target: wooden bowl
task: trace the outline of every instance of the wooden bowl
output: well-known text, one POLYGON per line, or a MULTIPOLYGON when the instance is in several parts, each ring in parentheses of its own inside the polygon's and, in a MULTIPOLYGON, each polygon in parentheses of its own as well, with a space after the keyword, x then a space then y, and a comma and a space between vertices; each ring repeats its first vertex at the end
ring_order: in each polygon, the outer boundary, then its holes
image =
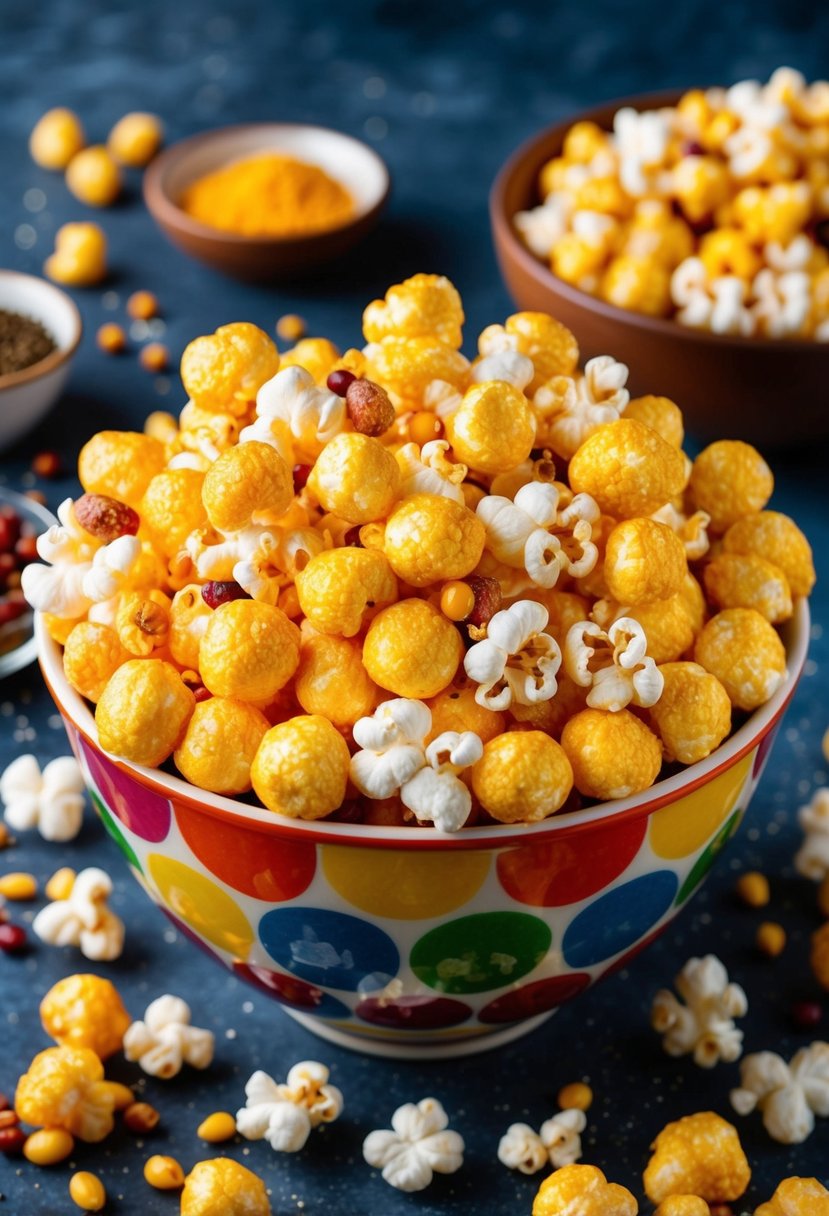
POLYGON ((499 172, 490 194, 490 218, 497 258, 509 291, 522 309, 551 313, 576 333, 584 360, 600 354, 611 354, 629 366, 631 395, 654 393, 670 397, 682 407, 690 433, 701 439, 743 438, 766 448, 794 446, 829 437, 829 344, 800 340, 774 340, 723 335, 688 328, 673 320, 645 316, 604 302, 562 281, 524 245, 511 223, 515 213, 539 203, 537 184, 539 172, 544 163, 561 152, 565 134, 575 121, 588 120, 610 130, 615 112, 624 105, 644 110, 675 104, 681 94, 675 92, 641 95, 592 108, 539 133, 519 148, 499 172))
POLYGON ((185 253, 233 277, 259 281, 293 277, 336 258, 356 244, 375 226, 389 194, 390 178, 384 161, 364 143, 332 129, 302 124, 252 123, 213 129, 171 145, 152 162, 144 176, 144 197, 150 212, 168 239, 185 253), (337 228, 304 236, 256 237, 240 235, 207 226, 189 216, 177 205, 183 191, 196 179, 225 165, 264 152, 281 152, 320 166, 348 189, 355 201, 355 217, 337 228))

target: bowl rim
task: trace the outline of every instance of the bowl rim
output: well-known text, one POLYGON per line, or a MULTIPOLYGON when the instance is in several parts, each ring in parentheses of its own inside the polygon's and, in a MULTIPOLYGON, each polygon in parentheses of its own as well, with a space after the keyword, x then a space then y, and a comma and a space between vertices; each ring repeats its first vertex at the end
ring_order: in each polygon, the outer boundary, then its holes
POLYGON ((626 324, 658 336, 677 338, 690 343, 710 343, 725 352, 729 350, 779 350, 794 354, 824 350, 829 358, 829 344, 802 338, 770 338, 722 334, 683 325, 671 318, 653 317, 608 303, 560 279, 521 241, 513 226, 514 214, 507 214, 505 196, 514 176, 527 162, 536 158, 547 144, 564 135, 577 122, 602 120, 607 113, 626 107, 644 111, 675 104, 687 90, 674 89, 648 92, 610 100, 579 111, 565 119, 541 129, 523 141, 500 168, 490 188, 489 197, 490 223, 495 237, 506 244, 524 272, 530 275, 538 285, 564 298, 569 304, 595 313, 614 325, 626 324))
POLYGON ((711 755, 636 795, 599 804, 572 814, 554 815, 537 824, 500 825, 468 828, 452 835, 406 827, 384 827, 336 822, 296 820, 191 786, 184 779, 120 759, 101 749, 93 716, 85 702, 65 678, 58 645, 49 636, 40 614, 36 614, 35 628, 41 672, 60 712, 89 744, 123 772, 167 800, 173 795, 191 809, 239 826, 298 841, 353 846, 440 851, 452 849, 486 849, 549 842, 561 834, 572 835, 590 831, 595 824, 611 820, 617 823, 647 816, 700 788, 745 757, 778 722, 793 696, 807 656, 810 636, 810 616, 807 599, 800 597, 788 625, 787 677, 767 703, 759 708, 711 755))
POLYGON ((57 348, 42 359, 26 368, 0 376, 0 393, 7 389, 36 380, 60 367, 74 356, 83 336, 83 321, 77 305, 70 295, 43 277, 16 270, 1 268, 0 278, 12 278, 29 280, 37 283, 51 292, 64 303, 68 305, 74 326, 74 336, 67 346, 57 348))
POLYGON ((142 193, 148 209, 161 223, 166 223, 195 238, 239 246, 243 248, 264 245, 270 248, 283 248, 307 245, 337 233, 343 233, 359 225, 382 208, 388 198, 391 187, 391 175, 387 164, 375 149, 355 136, 334 128, 312 123, 262 121, 228 124, 199 132, 170 144, 151 161, 143 176, 142 193), (164 171, 187 152, 201 144, 207 144, 222 136, 273 128, 299 130, 305 132, 322 132, 359 147, 374 160, 382 174, 382 188, 376 200, 342 223, 317 232, 288 236, 246 235, 212 227, 194 219, 173 201, 163 184, 164 171))

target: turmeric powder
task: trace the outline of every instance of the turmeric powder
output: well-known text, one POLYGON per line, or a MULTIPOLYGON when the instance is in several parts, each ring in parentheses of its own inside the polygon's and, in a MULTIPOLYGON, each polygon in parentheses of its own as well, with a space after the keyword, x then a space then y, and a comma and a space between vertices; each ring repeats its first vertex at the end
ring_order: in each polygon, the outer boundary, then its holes
POLYGON ((193 218, 210 227, 250 237, 278 237, 299 236, 332 229, 348 221, 354 215, 354 201, 343 185, 332 178, 320 167, 277 153, 262 153, 224 166, 195 180, 184 192, 178 205, 193 218))

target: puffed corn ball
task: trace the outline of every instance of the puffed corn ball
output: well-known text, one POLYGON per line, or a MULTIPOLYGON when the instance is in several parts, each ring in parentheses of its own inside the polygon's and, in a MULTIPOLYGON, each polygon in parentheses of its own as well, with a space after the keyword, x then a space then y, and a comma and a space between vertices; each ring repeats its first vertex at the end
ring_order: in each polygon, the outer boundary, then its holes
POLYGON ((647 395, 630 399, 623 413, 624 417, 635 419, 657 431, 665 441, 680 449, 684 440, 684 424, 681 409, 670 399, 664 396, 647 395))
POLYGON ((116 632, 109 626, 89 621, 81 621, 75 625, 64 643, 63 662, 65 675, 73 688, 90 701, 97 703, 113 673, 133 656, 122 644, 116 632))
POLYGON ((429 494, 416 494, 401 501, 389 516, 384 535, 384 552, 395 574, 412 587, 425 587, 435 582, 462 578, 473 571, 481 558, 486 538, 486 529, 481 520, 465 506, 448 497, 429 494))
POLYGON ((44 271, 49 278, 66 286, 84 287, 93 285, 104 279, 107 273, 107 240, 101 228, 93 222, 73 222, 62 225, 55 234, 55 250, 45 262, 44 271))
POLYGON ((652 1146, 652 1156, 644 1172, 643 1182, 647 1196, 656 1205, 672 1195, 683 1194, 697 1195, 710 1203, 729 1202, 739 1199, 745 1192, 751 1177, 751 1171, 734 1127, 713 1112, 700 1112, 668 1124, 657 1136, 652 1146))
POLYGON ((703 579, 708 598, 719 608, 741 607, 754 609, 772 624, 779 624, 791 617, 793 609, 792 599, 788 581, 782 570, 763 558, 753 554, 740 554, 723 552, 716 555, 704 568, 703 579))
POLYGON ((78 475, 84 490, 88 493, 105 495, 122 501, 133 507, 137 507, 153 478, 165 468, 166 458, 163 444, 153 437, 136 432, 102 431, 94 435, 81 450, 78 461, 78 475))
POLYGON ((296 671, 299 661, 299 630, 278 607, 252 600, 241 599, 220 605, 214 612, 201 640, 199 650, 199 669, 206 687, 215 695, 265 705, 286 685, 296 671))
POLYGON ((220 1157, 201 1162, 195 1165, 186 1178, 181 1197, 181 1216, 271 1216, 271 1208, 264 1182, 256 1175, 232 1159, 220 1157))
POLYGON ((101 746, 104 750, 142 765, 157 767, 173 752, 183 735, 195 705, 194 693, 184 684, 176 667, 160 659, 131 659, 118 668, 106 686, 96 707, 95 720, 101 746))
POLYGON ((121 1049, 123 1038, 131 1020, 114 985, 108 980, 92 974, 79 974, 69 976, 57 982, 42 999, 39 1011, 44 1031, 59 1044, 91 1049, 102 1061, 121 1049))
POLYGON ((463 655, 463 645, 458 630, 430 603, 417 599, 404 599, 386 608, 375 617, 368 629, 363 648, 363 663, 369 675, 376 684, 400 697, 418 699, 432 698, 445 689, 454 677, 463 655))
POLYGON ((370 715, 374 708, 383 698, 379 689, 370 678, 363 664, 360 643, 346 638, 303 630, 300 652, 300 659, 293 690, 300 705, 308 714, 321 714, 338 727, 351 726, 360 718, 370 715))
POLYGON ((95 145, 81 150, 71 159, 66 169, 66 184, 72 194, 82 202, 94 207, 106 207, 112 204, 120 193, 122 185, 121 173, 115 161, 107 148, 101 145, 95 145))
POLYGON ((703 623, 695 621, 685 595, 681 591, 664 600, 624 608, 624 615, 638 622, 644 630, 648 644, 648 653, 658 665, 679 659, 693 644, 696 633, 703 623))
POLYGON ((417 274, 402 283, 390 288, 383 300, 376 300, 369 304, 363 313, 363 333, 368 343, 380 342, 387 337, 400 337, 409 338, 435 336, 455 350, 461 346, 464 315, 461 299, 454 285, 443 275, 417 274))
POLYGON ((385 518, 399 495, 400 471, 394 456, 378 439, 358 433, 345 433, 335 437, 322 451, 308 480, 308 487, 326 510, 354 525, 367 523, 385 518))
POLYGON ((589 493, 605 514, 621 519, 647 515, 669 502, 682 490, 685 480, 684 464, 681 454, 652 428, 633 418, 622 417, 601 427, 582 443, 571 460, 569 467, 570 488, 576 493, 589 493))
POLYGON ((296 586, 301 609, 314 628, 324 633, 339 634, 347 638, 354 636, 382 609, 395 602, 398 593, 397 581, 385 555, 374 550, 355 548, 340 548, 325 551, 315 556, 297 576, 296 586))
POLYGON ((602 800, 624 798, 649 788, 658 776, 662 762, 662 746, 656 735, 632 713, 625 709, 615 712, 585 708, 569 719, 562 732, 561 745, 572 767, 574 783, 579 792, 587 797, 602 800))
POLYGON ((774 486, 773 476, 767 464, 752 445, 736 440, 722 440, 711 444, 702 451, 694 462, 689 483, 689 490, 696 507, 705 511, 710 517, 710 529, 716 533, 724 532, 739 519, 762 510, 771 496, 774 486))
POLYGON ((645 604, 671 597, 680 590, 687 570, 687 562, 683 544, 675 532, 666 525, 647 518, 636 518, 623 521, 612 530, 606 541, 604 565, 604 577, 611 596, 623 605, 645 604))
POLYGON ((202 488, 202 501, 211 525, 221 531, 236 531, 248 526, 254 513, 267 513, 278 517, 286 512, 293 498, 293 481, 292 472, 285 460, 270 444, 254 441, 249 441, 227 449, 212 463, 205 476, 202 488))
POLYGON ((43 168, 53 170, 64 170, 72 159, 84 147, 85 137, 82 125, 77 115, 72 111, 62 106, 48 111, 39 119, 31 133, 29 141, 29 150, 34 161, 43 168))
POLYGON ((724 687, 733 705, 749 712, 768 701, 787 676, 785 647, 775 630, 762 615, 753 608, 734 608, 720 611, 703 627, 695 642, 694 659, 717 678, 724 687))
POLYGON ((809 596, 816 580, 812 551, 804 534, 788 516, 776 511, 765 510, 748 514, 731 525, 723 538, 724 552, 757 556, 766 560, 783 572, 788 582, 793 597, 809 596))
POLYGON ((182 549, 189 535, 206 526, 208 520, 202 497, 202 489, 206 474, 195 469, 183 467, 165 469, 154 476, 147 487, 138 507, 142 521, 157 548, 168 557, 172 557, 182 549))
POLYGON ((279 356, 274 343, 266 333, 251 323, 238 322, 220 327, 211 335, 197 338, 186 347, 181 359, 181 377, 186 392, 197 405, 205 410, 244 414, 261 386, 279 370, 279 356))
POLYGON ((710 1216, 710 1208, 706 1201, 696 1196, 690 1195, 673 1195, 664 1200, 655 1211, 654 1216, 710 1216))
POLYGON ((543 1181, 533 1203, 532 1216, 637 1216, 638 1204, 631 1192, 621 1185, 608 1182, 602 1171, 591 1165, 571 1164, 555 1171, 543 1181))
POLYGON ((280 367, 300 366, 306 369, 320 385, 324 383, 329 373, 340 360, 339 351, 333 343, 323 338, 305 338, 298 341, 294 347, 283 355, 280 362, 280 367))
POLYGON ((569 761, 561 746, 542 730, 506 732, 486 744, 481 758, 472 768, 472 788, 482 806, 493 818, 505 823, 541 821, 558 811, 566 800, 573 786, 573 772, 569 761))
POLYGON ((527 399, 521 392, 505 381, 491 381, 474 385, 466 392, 458 409, 448 420, 447 433, 457 458, 471 467, 484 473, 495 474, 506 472, 518 465, 530 455, 535 437, 535 421, 527 399))
POLYGON ((262 739, 269 727, 268 719, 254 706, 227 697, 215 697, 196 705, 183 738, 174 753, 174 762, 184 777, 194 785, 212 792, 231 795, 245 792, 251 788, 250 768, 262 739))
POLYGON ((130 167, 141 168, 149 162, 158 150, 163 140, 163 125, 156 115, 144 112, 132 112, 119 119, 111 130, 107 140, 107 148, 117 162, 130 167))
POLYGON ((114 1098, 105 1081, 103 1067, 97 1055, 87 1048, 61 1046, 44 1050, 34 1057, 28 1069, 19 1079, 15 1093, 14 1108, 22 1122, 51 1129, 61 1128, 88 1143, 96 1143, 104 1139, 113 1128, 114 1098))
POLYGON ((450 686, 427 702, 432 715, 432 728, 426 739, 427 743, 446 731, 473 731, 486 744, 504 731, 506 719, 503 714, 480 705, 475 698, 475 686, 461 689, 450 686))
POLYGON ((670 662, 662 664, 659 668, 664 680, 663 692, 657 703, 647 711, 649 721, 662 741, 664 758, 668 761, 677 760, 684 764, 691 764, 708 756, 731 732, 731 703, 727 692, 720 681, 697 663, 687 662, 670 662))
POLYGON ((755 1216, 829 1216, 829 1191, 815 1178, 790 1177, 781 1182, 770 1200, 760 1205, 755 1211, 755 1216))
POLYGON ((464 387, 468 377, 469 365, 465 357, 450 345, 433 336, 409 337, 392 336, 370 345, 366 349, 364 375, 370 379, 383 385, 396 405, 402 409, 419 409, 423 407, 424 395, 429 385, 436 380, 444 382, 459 390, 464 387))
POLYGON ((479 340, 479 350, 483 356, 501 349, 513 349, 532 360, 535 375, 528 389, 531 394, 539 387, 557 375, 572 375, 579 361, 579 350, 576 338, 568 328, 554 318, 543 312, 524 311, 508 316, 503 326, 496 325, 487 327, 481 334, 479 340))
POLYGON ((327 718, 317 715, 299 715, 270 729, 264 736, 254 759, 251 771, 253 789, 268 809, 291 818, 311 820, 325 817, 340 806, 345 796, 350 760, 349 750, 342 736, 327 718))

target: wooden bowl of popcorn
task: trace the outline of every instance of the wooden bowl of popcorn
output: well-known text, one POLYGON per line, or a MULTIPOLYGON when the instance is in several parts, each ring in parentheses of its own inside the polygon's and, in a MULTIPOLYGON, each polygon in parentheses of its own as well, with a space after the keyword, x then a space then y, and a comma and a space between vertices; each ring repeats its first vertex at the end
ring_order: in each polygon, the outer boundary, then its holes
MULTIPOLYGON (((771 185, 743 196, 737 216, 723 204, 717 229, 705 233, 715 221, 705 207, 704 189, 715 189, 698 178, 716 161, 689 139, 682 168, 670 167, 680 186, 658 185, 662 197, 627 198, 618 178, 622 172, 634 187, 642 165, 631 153, 629 168, 601 164, 608 149, 597 142, 597 169, 608 174, 596 184, 577 157, 589 157, 596 133, 621 128, 623 146, 639 147, 660 137, 648 123, 670 107, 673 114, 691 112, 708 94, 699 91, 639 95, 593 107, 539 133, 517 150, 497 176, 490 196, 490 217, 496 253, 506 284, 520 308, 549 312, 577 332, 585 359, 610 349, 631 368, 631 392, 645 392, 646 378, 658 367, 661 391, 682 406, 692 432, 701 439, 731 435, 772 447, 795 446, 829 437, 824 391, 829 368, 829 329, 822 314, 829 309, 829 271, 814 272, 808 308, 802 296, 804 258, 816 267, 827 259, 814 206, 799 227, 795 212, 779 231, 787 241, 742 240, 742 233, 756 234, 756 207, 769 204, 771 185), (560 179, 577 183, 575 211, 560 179), (706 276, 699 253, 723 273, 706 276), (673 244, 666 270, 659 249, 673 244), (624 224, 608 213, 615 209, 629 214, 624 224), (575 166, 562 164, 566 147, 575 166), (684 213, 676 189, 687 201, 684 213)), ((781 68, 758 98, 738 85, 733 105, 761 104, 771 88, 785 100, 800 78, 781 68)), ((798 178, 792 207, 802 207, 801 188, 824 197, 825 154, 809 164, 814 183, 806 188, 798 178)), ((747 151, 739 141, 731 146, 736 156, 747 151)), ((657 181, 658 173, 645 165, 644 174, 657 181)))

